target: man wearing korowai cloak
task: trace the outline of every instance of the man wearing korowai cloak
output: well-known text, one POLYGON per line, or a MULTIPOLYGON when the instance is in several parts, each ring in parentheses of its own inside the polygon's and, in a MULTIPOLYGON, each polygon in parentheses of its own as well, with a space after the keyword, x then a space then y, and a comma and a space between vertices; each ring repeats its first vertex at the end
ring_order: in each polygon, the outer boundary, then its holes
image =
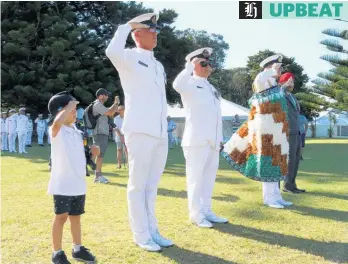
POLYGON ((281 195, 278 182, 284 179, 288 172, 289 146, 289 132, 287 110, 287 104, 284 89, 277 84, 276 80, 281 74, 281 67, 282 55, 272 55, 259 64, 264 70, 257 75, 253 84, 253 94, 249 101, 250 107, 250 111, 248 119, 232 136, 230 140, 225 144, 222 151, 222 155, 232 167, 247 177, 254 180, 263 182, 263 200, 264 204, 270 207, 280 209, 293 204, 284 200, 281 195))

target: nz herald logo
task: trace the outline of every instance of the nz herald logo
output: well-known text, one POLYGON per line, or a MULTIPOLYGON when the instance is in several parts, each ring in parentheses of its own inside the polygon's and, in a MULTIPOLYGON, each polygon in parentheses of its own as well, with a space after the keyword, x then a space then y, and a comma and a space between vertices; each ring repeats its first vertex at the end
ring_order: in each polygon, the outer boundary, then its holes
POLYGON ((262 19, 262 1, 239 1, 239 19, 262 19))

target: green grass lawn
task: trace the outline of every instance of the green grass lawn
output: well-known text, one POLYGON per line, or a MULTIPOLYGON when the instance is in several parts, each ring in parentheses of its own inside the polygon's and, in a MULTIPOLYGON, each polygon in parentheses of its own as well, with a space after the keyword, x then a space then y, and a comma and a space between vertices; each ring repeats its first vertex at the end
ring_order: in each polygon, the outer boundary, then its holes
MULTIPOLYGON (((201 229, 191 224, 188 220, 184 160, 180 147, 175 147, 169 154, 166 170, 160 182, 156 207, 161 233, 175 242, 176 246, 159 253, 148 253, 133 245, 127 214, 126 186, 128 177, 126 170, 115 171, 116 151, 114 143, 108 150, 104 172, 112 183, 108 185, 93 184, 93 177, 87 178, 88 184, 86 211, 82 222, 83 242, 97 257, 100 263, 137 263, 141 264, 172 263, 202 264, 221 263, 292 263, 296 264, 309 263, 348 263, 348 140, 308 140, 304 156, 305 160, 301 163, 298 178, 298 186, 307 190, 306 194, 282 194, 286 200, 292 201, 296 204, 282 211, 263 206, 261 184, 246 178, 231 170, 222 159, 214 191, 213 206, 215 213, 229 218, 230 223, 217 225, 212 229, 201 229)), ((50 263, 51 251, 51 224, 53 217, 53 207, 52 198, 46 194, 49 177, 47 162, 49 148, 32 147, 25 156, 4 154, 2 158, 1 198, 2 218, 2 263, 50 263)), ((71 260, 71 235, 67 224, 64 232, 63 247, 71 260)))

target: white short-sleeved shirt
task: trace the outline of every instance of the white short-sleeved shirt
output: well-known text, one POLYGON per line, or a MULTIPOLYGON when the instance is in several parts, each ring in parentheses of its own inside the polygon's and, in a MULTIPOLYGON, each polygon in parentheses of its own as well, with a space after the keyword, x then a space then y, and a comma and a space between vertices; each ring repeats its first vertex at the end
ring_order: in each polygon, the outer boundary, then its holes
POLYGON ((49 133, 51 140, 51 161, 52 159, 51 175, 48 188, 48 193, 54 195, 62 195, 69 196, 86 195, 86 160, 85 156, 82 136, 80 131, 75 126, 71 127, 63 125, 57 135, 53 139, 52 134, 52 130, 50 126, 49 133))
MULTIPOLYGON (((123 123, 124 118, 120 118, 122 117, 119 115, 114 118, 114 123, 120 131, 121 135, 123 135, 124 134, 122 129, 123 123)), ((120 141, 120 139, 117 133, 115 133, 115 141, 118 142, 120 141)))

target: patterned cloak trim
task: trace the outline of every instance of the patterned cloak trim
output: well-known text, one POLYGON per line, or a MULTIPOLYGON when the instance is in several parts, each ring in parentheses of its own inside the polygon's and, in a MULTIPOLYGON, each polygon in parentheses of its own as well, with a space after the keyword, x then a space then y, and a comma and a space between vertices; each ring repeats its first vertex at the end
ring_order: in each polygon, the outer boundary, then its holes
POLYGON ((284 179, 288 171, 289 142, 288 138, 289 134, 287 101, 283 89, 277 86, 253 95, 249 100, 250 110, 248 120, 242 124, 240 128, 236 131, 225 145, 221 154, 231 166, 245 176, 256 181, 267 182, 276 182, 284 179))

